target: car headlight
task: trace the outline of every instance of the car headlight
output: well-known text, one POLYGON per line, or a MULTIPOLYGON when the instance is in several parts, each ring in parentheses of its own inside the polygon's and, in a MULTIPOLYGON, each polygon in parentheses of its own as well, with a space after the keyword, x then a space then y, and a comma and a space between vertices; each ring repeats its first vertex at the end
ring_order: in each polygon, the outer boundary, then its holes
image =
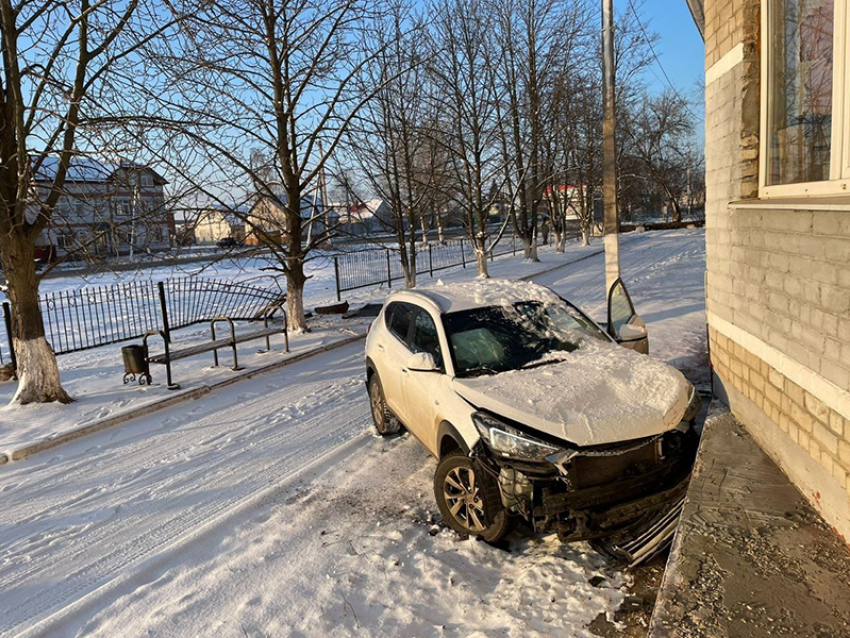
POLYGON ((485 413, 477 412, 472 415, 472 419, 482 438, 491 449, 502 456, 523 459, 540 461, 552 454, 562 449, 525 434, 493 417, 485 413))

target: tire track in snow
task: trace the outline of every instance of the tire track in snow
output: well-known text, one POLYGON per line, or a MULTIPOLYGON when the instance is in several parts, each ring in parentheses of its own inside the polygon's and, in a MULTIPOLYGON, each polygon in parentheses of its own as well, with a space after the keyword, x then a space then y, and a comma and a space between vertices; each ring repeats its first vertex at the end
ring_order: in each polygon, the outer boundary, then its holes
MULTIPOLYGON (((25 631, 157 553, 159 547, 175 544, 211 519, 220 518, 260 492, 296 474, 301 468, 361 433, 368 419, 368 405, 362 383, 360 343, 288 370, 283 379, 294 383, 274 393, 245 398, 248 387, 268 387, 273 375, 246 383, 223 410, 213 409, 166 432, 112 448, 72 463, 77 476, 87 473, 90 481, 101 481, 107 485, 98 492, 88 485, 80 491, 67 489, 70 478, 60 463, 38 470, 41 496, 28 493, 15 500, 34 499, 16 539, 6 539, 0 549, 0 588, 6 597, 16 596, 16 606, 0 620, 0 633, 25 631), (151 476, 149 466, 160 450, 169 473, 151 476), (323 364, 336 370, 336 381, 329 381, 320 371, 323 364), (38 548, 47 553, 47 560, 34 555, 38 548), (102 464, 97 462, 110 455, 115 456, 102 464), (49 514, 49 519, 39 519, 38 514, 49 514)), ((0 513, 5 540, 21 520, 13 507, 0 513)), ((167 416, 185 412, 185 406, 162 413, 167 416)))

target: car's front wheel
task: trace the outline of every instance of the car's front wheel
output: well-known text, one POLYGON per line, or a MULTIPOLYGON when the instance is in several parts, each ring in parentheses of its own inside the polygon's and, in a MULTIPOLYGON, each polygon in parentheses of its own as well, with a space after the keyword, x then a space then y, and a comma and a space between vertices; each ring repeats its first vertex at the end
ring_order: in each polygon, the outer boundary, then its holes
POLYGON ((369 395, 371 412, 374 424, 379 434, 385 436, 398 433, 401 427, 399 421, 391 412, 388 408, 380 380, 376 372, 370 378, 368 384, 368 391, 369 395))
POLYGON ((479 537, 488 542, 495 542, 501 539, 510 531, 511 521, 501 501, 498 485, 493 477, 486 473, 466 455, 458 451, 447 455, 439 461, 435 475, 434 486, 436 501, 441 514, 448 525, 457 532, 479 537))

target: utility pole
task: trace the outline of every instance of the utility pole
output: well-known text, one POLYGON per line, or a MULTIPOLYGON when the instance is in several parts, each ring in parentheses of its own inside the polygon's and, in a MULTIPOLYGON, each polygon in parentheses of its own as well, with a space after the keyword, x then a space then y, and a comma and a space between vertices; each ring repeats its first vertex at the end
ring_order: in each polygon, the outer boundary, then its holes
POLYGON ((606 297, 616 280, 620 277, 618 223, 616 146, 615 83, 613 16, 613 0, 602 0, 602 17, 603 93, 604 105, 603 128, 603 237, 605 253, 606 297))

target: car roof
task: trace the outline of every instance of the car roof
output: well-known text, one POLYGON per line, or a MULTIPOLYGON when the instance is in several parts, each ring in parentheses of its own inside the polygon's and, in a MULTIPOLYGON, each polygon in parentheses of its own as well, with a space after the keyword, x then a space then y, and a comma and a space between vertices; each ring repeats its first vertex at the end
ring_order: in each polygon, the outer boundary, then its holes
POLYGON ((559 296, 546 287, 531 283, 494 279, 487 279, 469 282, 445 284, 441 282, 436 284, 398 292, 390 296, 386 302, 399 301, 426 302, 426 305, 432 305, 439 313, 444 314, 479 308, 513 304, 522 301, 560 301, 559 296))

